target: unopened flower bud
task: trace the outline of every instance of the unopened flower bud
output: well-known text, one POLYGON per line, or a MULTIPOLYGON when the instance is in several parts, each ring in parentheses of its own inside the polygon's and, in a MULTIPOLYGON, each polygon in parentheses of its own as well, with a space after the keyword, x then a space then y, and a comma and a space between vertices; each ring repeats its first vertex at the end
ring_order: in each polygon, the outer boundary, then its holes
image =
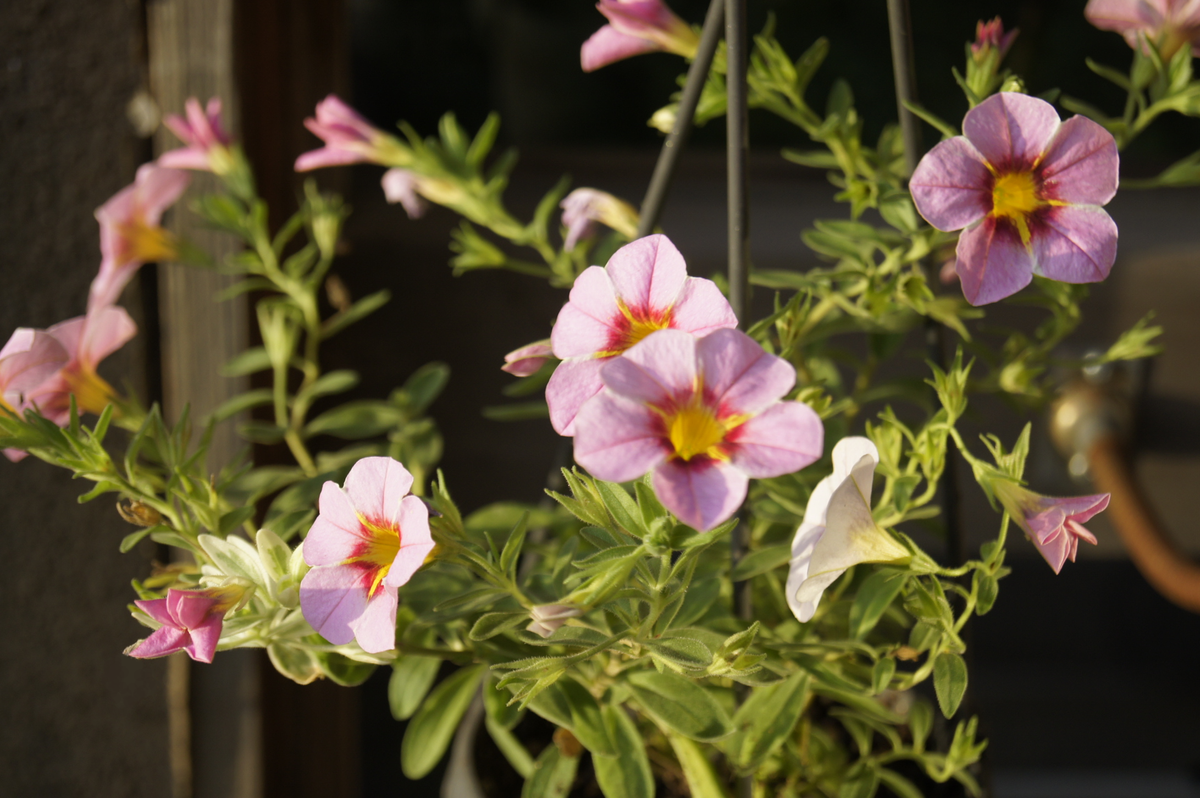
POLYGON ((582 612, 581 608, 572 605, 553 604, 549 605, 538 605, 532 608, 530 613, 532 619, 526 629, 547 639, 564 624, 567 619, 580 616, 582 612))
POLYGON ((116 503, 117 511, 124 520, 131 524, 144 527, 149 527, 157 525, 162 521, 162 516, 158 511, 143 502, 135 500, 130 500, 116 503))

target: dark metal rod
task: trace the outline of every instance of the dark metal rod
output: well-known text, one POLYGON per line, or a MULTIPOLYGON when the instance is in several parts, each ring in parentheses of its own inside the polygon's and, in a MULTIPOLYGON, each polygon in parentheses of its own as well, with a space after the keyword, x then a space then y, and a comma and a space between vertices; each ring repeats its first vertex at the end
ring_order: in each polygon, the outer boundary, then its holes
POLYGON ((907 174, 912 175, 922 151, 920 120, 905 107, 905 102, 917 103, 914 51, 909 0, 887 0, 892 57, 898 112, 904 148, 907 174))
POLYGON ((725 22, 727 51, 727 183, 729 260, 728 264, 729 298, 733 310, 742 326, 746 325, 746 310, 749 281, 749 216, 747 176, 746 172, 748 148, 748 111, 746 5, 745 0, 726 0, 725 22))
POLYGON ((644 237, 652 232, 658 223, 674 174, 680 156, 685 146, 692 127, 696 108, 722 33, 725 7, 725 0, 712 0, 710 4, 695 57, 689 69, 673 128, 663 145, 652 178, 641 207, 637 237, 644 237))

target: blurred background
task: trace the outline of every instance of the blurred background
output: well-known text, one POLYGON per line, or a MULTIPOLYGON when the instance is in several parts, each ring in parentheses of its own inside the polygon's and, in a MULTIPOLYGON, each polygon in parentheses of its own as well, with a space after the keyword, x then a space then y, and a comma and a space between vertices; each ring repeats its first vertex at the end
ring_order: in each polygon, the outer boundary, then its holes
MULTIPOLYGON (((0 20, 0 335, 18 326, 44 327, 81 312, 100 256, 93 210, 132 179, 137 166, 174 142, 157 124, 189 95, 221 94, 277 220, 292 212, 302 182, 290 169, 295 156, 319 143, 300 126, 318 100, 335 90, 383 129, 403 118, 428 135, 448 109, 470 130, 495 109, 503 122, 499 144, 522 152, 506 200, 520 219, 563 174, 639 204, 663 138, 645 123, 666 100, 686 66, 678 57, 652 53, 584 75, 578 47, 604 20, 585 0, 6 0, 0 20)), ((106 499, 79 508, 80 485, 38 461, 0 465, 0 696, 11 720, 0 727, 0 794, 16 796, 284 796, 437 795, 443 770, 407 785, 397 766, 403 727, 388 714, 384 670, 359 688, 289 684, 253 651, 222 654, 213 666, 133 661, 119 654, 141 631, 122 609, 159 552, 151 545, 118 555, 125 526, 106 499)), ((1012 567, 993 613, 973 623, 971 705, 990 741, 984 777, 994 798, 1169 798, 1200 795, 1199 619, 1162 599, 1130 565, 1115 531, 1103 519, 1090 525, 1101 541, 1056 577, 1023 540, 1011 543, 1012 567)), ((545 421, 500 423, 483 417, 482 407, 504 402, 503 353, 544 336, 566 296, 534 279, 495 271, 451 277, 447 244, 457 218, 436 208, 417 222, 385 203, 378 184, 383 168, 361 166, 317 173, 321 187, 344 192, 353 208, 337 273, 357 297, 387 286, 394 296, 387 309, 327 345, 325 366, 358 368, 362 397, 384 395, 428 360, 449 362, 452 382, 433 410, 447 442, 443 467, 459 504, 468 511, 501 499, 538 500, 558 441, 545 421)), ((1138 475, 1176 541, 1193 556, 1200 553, 1193 497, 1200 478, 1200 319, 1194 310, 1200 293, 1200 192, 1180 189, 1121 193, 1109 207, 1122 235, 1112 279, 1094 289, 1072 347, 1105 346, 1150 309, 1158 310, 1167 348, 1150 369, 1135 446, 1138 475)), ((936 114, 955 122, 967 108, 949 70, 961 64, 977 20, 998 16, 1021 30, 1007 62, 1035 94, 1056 87, 1114 113, 1125 98, 1084 66, 1085 56, 1124 71, 1132 55, 1123 39, 1087 25, 1082 0, 920 0, 912 8, 920 99, 936 114)), ((834 78, 849 79, 869 142, 896 116, 884 0, 749 0, 752 31, 774 20, 778 37, 795 58, 821 35, 833 46, 807 97, 819 109, 834 78)), ((206 323, 245 334, 237 305, 216 321, 174 312, 189 279, 170 269, 147 269, 124 299, 144 333, 105 365, 107 376, 177 410, 189 384, 230 393, 204 353, 206 323)), ((782 160, 781 147, 808 147, 804 135, 764 112, 751 112, 751 258, 759 268, 804 270, 819 262, 798 236, 814 219, 847 217, 822 173, 782 160)), ((719 119, 694 132, 661 223, 698 275, 720 272, 725 258, 724 123, 719 119)), ((1200 121, 1164 116, 1122 156, 1122 179, 1148 176, 1200 147, 1200 121)), ((1086 493, 1050 445, 1039 416, 1028 478, 1047 494, 1086 493)), ((971 552, 994 528, 995 518, 964 471, 963 524, 971 552)), ((1011 440, 1024 424, 1022 410, 997 401, 977 403, 972 422, 1011 440)), ((701 22, 707 2, 674 0, 672 8, 688 22, 701 22)), ((1036 323, 1036 315, 1012 309, 990 318, 1018 325, 1036 323)), ((755 305, 769 306, 771 292, 757 291, 755 305)))

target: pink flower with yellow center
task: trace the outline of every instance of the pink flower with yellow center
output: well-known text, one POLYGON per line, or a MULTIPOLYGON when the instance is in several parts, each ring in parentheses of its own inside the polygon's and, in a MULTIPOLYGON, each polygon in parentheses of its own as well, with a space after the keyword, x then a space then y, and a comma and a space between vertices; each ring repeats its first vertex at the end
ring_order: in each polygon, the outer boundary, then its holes
POLYGON ((297 159, 294 168, 301 172, 320 168, 358 163, 375 163, 390 166, 404 166, 410 159, 397 140, 372 125, 357 112, 333 93, 316 105, 315 116, 304 120, 304 126, 325 143, 324 147, 301 154, 297 159))
POLYGON ((617 61, 648 52, 667 51, 691 58, 695 55, 699 41, 697 34, 660 0, 600 0, 596 8, 610 21, 587 40, 581 47, 581 63, 583 71, 590 72, 617 61))
POLYGON ((60 344, 69 359, 58 371, 26 394, 25 404, 36 408, 42 415, 63 427, 69 419, 70 396, 74 394, 78 410, 99 415, 112 401, 117 392, 97 373, 99 363, 134 337, 137 331, 136 325, 125 310, 115 305, 89 310, 88 315, 61 322, 45 331, 60 344))
POLYGON ((325 482, 319 501, 320 512, 303 543, 304 559, 313 568, 305 576, 299 589, 302 613, 311 626, 330 642, 339 645, 355 640, 365 652, 374 653, 394 649, 398 588, 410 579, 434 547, 428 523, 428 510, 420 498, 409 494, 414 478, 398 461, 388 457, 367 457, 355 463, 341 488, 334 481, 325 482))
POLYGON ((1034 274, 1069 283, 1097 282, 1107 278, 1116 256, 1117 226, 1102 208, 1115 194, 1118 182, 1118 155, 1114 138, 1100 125, 1080 115, 1061 122, 1053 107, 1045 101, 1017 93, 1005 92, 992 96, 967 113, 963 123, 964 135, 942 141, 921 160, 909 184, 918 211, 936 229, 948 231, 965 228, 957 245, 957 270, 966 299, 974 306, 991 303, 1015 293, 1030 283, 1034 274))
POLYGON ((1107 508, 1110 498, 1109 494, 1059 498, 1041 495, 1006 480, 998 480, 993 487, 994 494, 1011 517, 1023 530, 1057 575, 1067 560, 1075 561, 1080 539, 1096 546, 1097 538, 1082 525, 1107 508))
POLYGON ((210 99, 204 109, 195 97, 187 99, 185 106, 186 117, 173 114, 166 117, 162 122, 186 145, 162 154, 157 161, 160 166, 177 169, 187 169, 212 172, 219 175, 225 174, 233 167, 233 159, 229 149, 232 139, 221 127, 221 99, 216 97, 210 99))
POLYGON ((124 653, 135 658, 157 658, 183 650, 194 660, 206 663, 212 662, 221 633, 225 615, 245 598, 246 590, 237 584, 194 591, 170 589, 164 599, 134 601, 135 605, 160 626, 147 638, 126 649, 124 653))
POLYGON ((96 210, 95 216, 100 224, 102 260, 99 273, 91 285, 88 309, 113 304, 141 265, 150 262, 173 260, 178 256, 176 238, 159 225, 163 212, 177 201, 187 187, 190 180, 188 173, 150 163, 139 167, 134 184, 123 189, 96 210))
POLYGON ((591 266, 576 279, 567 303, 560 312, 552 332, 552 354, 563 360, 548 382, 546 394, 552 425, 559 434, 573 436, 575 417, 584 403, 603 389, 600 370, 608 360, 619 355, 659 329, 677 329, 701 336, 718 329, 737 327, 737 319, 724 296, 712 281, 688 276, 682 255, 665 235, 650 235, 624 246, 613 254, 606 267, 591 266))
POLYGON ((575 421, 574 458, 593 475, 604 480, 622 483, 652 472, 652 486, 662 504, 686 524, 706 532, 729 518, 745 498, 749 478, 775 477, 796 471, 821 458, 824 430, 817 414, 804 403, 779 400, 795 386, 795 371, 789 363, 764 351, 758 343, 740 331, 722 328, 701 339, 681 330, 660 330, 604 366, 601 374, 605 390, 582 407, 575 421))
POLYGON ((1181 47, 1188 46, 1194 55, 1200 55, 1200 0, 1090 0, 1084 12, 1088 22, 1100 29, 1121 33, 1132 48, 1142 49, 1138 34, 1143 34, 1158 47, 1164 59, 1169 60, 1181 47))

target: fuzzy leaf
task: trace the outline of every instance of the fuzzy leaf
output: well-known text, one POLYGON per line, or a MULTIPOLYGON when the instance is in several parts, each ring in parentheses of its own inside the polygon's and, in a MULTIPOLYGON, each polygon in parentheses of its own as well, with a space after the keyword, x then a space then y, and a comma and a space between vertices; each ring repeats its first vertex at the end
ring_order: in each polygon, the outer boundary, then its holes
POLYGON ((401 768, 406 777, 414 780, 422 778, 437 766, 450 743, 458 725, 474 697, 479 682, 485 671, 485 666, 479 665, 460 669, 440 684, 431 692, 407 727, 401 746, 401 768))

